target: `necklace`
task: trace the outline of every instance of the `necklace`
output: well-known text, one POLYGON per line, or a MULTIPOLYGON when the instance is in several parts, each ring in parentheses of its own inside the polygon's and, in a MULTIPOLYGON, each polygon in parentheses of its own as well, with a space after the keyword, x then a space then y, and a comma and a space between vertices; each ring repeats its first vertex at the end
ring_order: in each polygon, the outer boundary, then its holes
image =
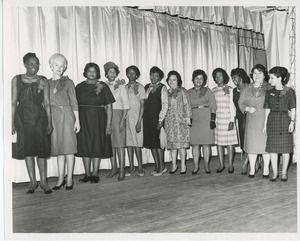
POLYGON ((53 92, 54 94, 57 93, 57 87, 60 79, 58 79, 56 84, 54 88, 53 87, 53 92))
POLYGON ((36 77, 36 73, 33 77, 28 76, 25 72, 25 75, 27 78, 31 80, 35 78, 36 77))

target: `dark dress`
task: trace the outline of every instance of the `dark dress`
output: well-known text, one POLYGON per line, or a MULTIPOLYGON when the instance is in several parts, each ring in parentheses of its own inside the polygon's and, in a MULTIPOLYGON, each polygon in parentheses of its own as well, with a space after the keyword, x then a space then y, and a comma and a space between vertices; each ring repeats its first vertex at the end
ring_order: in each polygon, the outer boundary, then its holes
MULTIPOLYGON (((144 135, 143 138, 143 145, 145 148, 152 149, 161 149, 160 144, 159 133, 160 135, 160 130, 157 130, 157 126, 159 119, 159 114, 162 108, 161 91, 164 85, 160 83, 159 82, 159 86, 155 92, 150 92, 147 99, 145 99, 144 105, 143 126, 144 135)), ((148 83, 145 87, 145 91, 147 92, 147 89, 151 86, 148 83)))
POLYGON ((107 136, 105 133, 107 120, 107 116, 105 106, 114 102, 116 102, 109 88, 105 83, 101 81, 101 89, 100 93, 96 94, 96 85, 92 84, 88 84, 84 81, 77 85, 75 89, 79 108, 79 117, 81 129, 77 136, 77 152, 76 156, 80 157, 101 158, 108 158, 112 157, 112 153, 111 136, 107 136))
POLYGON ((17 135, 17 142, 13 144, 13 158, 18 159, 25 159, 25 157, 31 157, 46 158, 50 157, 50 135, 47 134, 47 127, 48 123, 47 116, 46 112, 42 104, 44 96, 43 90, 38 90, 38 83, 23 83, 21 75, 17 75, 17 98, 18 104, 15 110, 14 123, 16 129, 17 135))
POLYGON ((239 139, 240 143, 240 147, 243 151, 244 145, 244 138, 245 130, 246 118, 246 114, 245 114, 240 110, 238 102, 240 97, 240 93, 241 89, 239 92, 237 88, 234 88, 233 91, 233 101, 236 108, 236 116, 238 123, 239 139))
POLYGON ((295 92, 293 89, 285 87, 284 91, 273 89, 266 92, 264 108, 270 109, 267 122, 267 138, 266 151, 270 153, 293 153, 293 133, 288 132, 289 125, 291 120, 288 114, 288 110, 291 110, 292 108, 296 108, 296 99, 295 92))

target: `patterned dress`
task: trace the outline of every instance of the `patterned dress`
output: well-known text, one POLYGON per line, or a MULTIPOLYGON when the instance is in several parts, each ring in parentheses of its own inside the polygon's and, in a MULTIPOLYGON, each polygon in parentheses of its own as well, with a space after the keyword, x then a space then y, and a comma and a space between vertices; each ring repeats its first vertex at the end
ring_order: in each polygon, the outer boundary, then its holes
POLYGON ((49 80, 50 90, 50 99, 51 103, 52 117, 53 131, 51 135, 51 155, 54 156, 62 155, 73 154, 77 153, 77 141, 76 134, 74 130, 75 118, 73 111, 78 111, 78 107, 75 90, 75 86, 72 80, 65 76, 63 76, 58 80, 53 81, 52 79, 49 80))
POLYGON ((137 123, 140 111, 140 107, 141 107, 140 101, 145 99, 145 90, 143 85, 137 82, 132 85, 127 84, 126 87, 128 92, 129 98, 130 109, 128 111, 126 122, 126 145, 129 146, 139 147, 143 147, 143 125, 141 122, 141 130, 138 134, 135 127, 137 123))
POLYGON ((168 90, 168 110, 165 119, 165 127, 167 138, 167 149, 176 149, 189 148, 190 144, 190 128, 185 121, 185 118, 191 118, 192 116, 191 105, 189 96, 187 90, 182 87, 178 87, 177 89, 173 90, 172 89, 168 90))
POLYGON ((234 128, 232 130, 228 131, 228 126, 230 122, 234 122, 235 112, 234 103, 233 105, 232 96, 232 87, 226 85, 223 87, 216 87, 212 89, 213 92, 215 96, 217 108, 216 113, 216 119, 215 140, 215 144, 223 146, 231 145, 235 145, 238 144, 236 128, 235 124, 234 123, 234 128))
POLYGON ((190 132, 191 139, 190 143, 193 145, 213 144, 215 143, 214 138, 214 130, 211 130, 210 127, 211 112, 213 111, 215 112, 217 107, 215 97, 213 93, 210 89, 206 87, 202 87, 198 92, 195 88, 189 89, 188 92, 190 98, 192 110, 192 126, 190 132))
POLYGON ((112 104, 115 100, 108 86, 103 82, 97 82, 97 84, 88 84, 85 80, 76 86, 76 94, 79 107, 79 118, 81 127, 80 131, 77 135, 77 147, 78 151, 76 156, 80 157, 101 158, 108 158, 112 157, 112 151, 111 136, 106 134, 106 130, 107 116, 105 108, 108 104, 112 104))
POLYGON ((13 146, 13 158, 20 159, 25 159, 25 157, 31 157, 46 158, 50 156, 50 135, 47 134, 47 127, 48 123, 47 116, 46 112, 42 105, 44 93, 38 90, 38 82, 32 83, 23 83, 21 75, 16 76, 17 80, 17 98, 18 104, 15 111, 14 122, 17 134, 17 142, 13 146))
POLYGON ((288 132, 289 125, 291 120, 288 114, 288 111, 296 107, 296 99, 295 92, 292 88, 285 87, 284 90, 276 90, 275 88, 268 91, 266 93, 264 108, 270 109, 267 122, 267 138, 266 151, 272 153, 293 153, 293 133, 288 132))

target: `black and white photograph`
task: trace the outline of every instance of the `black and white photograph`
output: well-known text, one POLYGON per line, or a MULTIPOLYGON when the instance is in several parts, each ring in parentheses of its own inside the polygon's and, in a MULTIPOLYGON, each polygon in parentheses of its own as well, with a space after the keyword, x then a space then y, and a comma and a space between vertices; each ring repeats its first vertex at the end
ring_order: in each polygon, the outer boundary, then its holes
POLYGON ((155 1, 39 0, 2 0, 2 102, 1 106, 3 146, 3 239, 14 240, 185 240, 299 240, 299 220, 297 160, 299 156, 298 100, 299 86, 296 71, 297 15, 299 7, 294 0, 245 2, 239 1, 155 1))

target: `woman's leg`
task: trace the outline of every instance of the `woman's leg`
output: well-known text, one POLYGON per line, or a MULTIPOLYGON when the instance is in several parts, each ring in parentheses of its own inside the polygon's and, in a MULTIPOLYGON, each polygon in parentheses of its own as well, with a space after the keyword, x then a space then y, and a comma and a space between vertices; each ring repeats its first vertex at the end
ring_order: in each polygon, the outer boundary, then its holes
POLYGON ((217 170, 218 173, 222 172, 225 168, 224 161, 224 147, 219 145, 217 145, 217 150, 219 158, 220 164, 219 168, 217 170))
POLYGON ((243 164, 241 173, 243 174, 241 175, 246 175, 248 171, 249 156, 247 152, 246 154, 246 157, 243 164))
POLYGON ((159 172, 162 172, 165 168, 164 154, 164 150, 162 149, 156 149, 158 154, 159 166, 159 172))
POLYGON ((267 176, 265 177, 269 176, 269 172, 270 160, 270 155, 268 152, 267 154, 263 154, 263 160, 264 164, 263 171, 263 176, 267 176))
POLYGON ((203 145, 203 149, 204 163, 204 168, 207 173, 210 173, 210 169, 209 165, 211 154, 211 146, 209 145, 203 145))
POLYGON ((65 159, 66 159, 65 155, 59 155, 58 157, 57 155, 57 160, 58 176, 58 180, 56 186, 60 186, 64 180, 65 172, 65 159))
POLYGON ((278 175, 278 154, 276 153, 270 153, 271 159, 271 164, 273 172, 273 175, 271 180, 274 179, 272 180, 276 180, 276 179, 278 175))
POLYGON ((74 154, 68 154, 67 156, 66 154, 67 170, 67 186, 72 186, 73 184, 73 174, 75 161, 75 157, 74 154))
POLYGON ((179 149, 179 152, 181 160, 181 173, 185 173, 187 169, 186 164, 186 150, 184 147, 183 149, 179 149))
POLYGON ((137 158, 138 164, 138 169, 139 173, 143 173, 144 171, 142 164, 143 164, 142 161, 142 148, 140 147, 134 147, 135 154, 137 158))
POLYGON ((255 174, 255 165, 257 157, 257 154, 248 154, 249 157, 250 169, 249 175, 254 176, 255 174))
POLYGON ((175 171, 177 168, 177 160, 178 150, 176 149, 174 149, 170 151, 172 163, 172 167, 171 172, 175 172, 175 171))
POLYGON ((113 154, 114 155, 110 158, 111 164, 111 171, 109 175, 106 177, 111 178, 118 173, 118 171, 116 161, 116 149, 118 148, 112 148, 113 154))
POLYGON ((234 171, 233 163, 235 151, 235 149, 233 145, 229 145, 227 146, 228 156, 228 166, 229 164, 228 171, 229 173, 233 173, 234 171))
POLYGON ((25 157, 25 161, 30 181, 29 189, 31 190, 35 189, 35 188, 37 185, 35 169, 35 162, 34 157, 25 157))
POLYGON ((127 150, 130 167, 129 168, 129 173, 132 173, 134 170, 135 169, 134 164, 134 147, 130 146, 131 147, 127 147, 127 150))
POLYGON ((193 172, 195 173, 198 172, 199 168, 200 151, 200 145, 192 145, 192 152, 194 164, 194 168, 193 172))
POLYGON ((125 174, 125 169, 124 171, 125 165, 125 148, 123 147, 119 147, 118 149, 117 147, 117 152, 119 163, 119 175, 118 180, 124 180, 125 174))
POLYGON ((159 158, 157 149, 151 149, 151 151, 155 164, 155 168, 153 172, 154 173, 158 173, 159 171, 159 158))
POLYGON ((37 160, 37 164, 39 169, 40 177, 40 182, 41 188, 42 186, 44 190, 48 190, 50 189, 47 182, 47 159, 43 158, 38 158, 37 160))
POLYGON ((283 153, 282 156, 283 160, 282 161, 282 176, 281 180, 285 181, 285 179, 286 181, 288 177, 287 176, 288 169, 290 158, 290 154, 288 153, 283 153))
POLYGON ((100 163, 101 159, 99 158, 92 158, 93 165, 93 169, 92 176, 100 177, 99 176, 99 171, 100 163))
POLYGON ((91 174, 91 169, 90 171, 91 163, 91 158, 87 157, 84 157, 82 158, 83 162, 85 171, 85 175, 88 176, 92 175, 91 174))

